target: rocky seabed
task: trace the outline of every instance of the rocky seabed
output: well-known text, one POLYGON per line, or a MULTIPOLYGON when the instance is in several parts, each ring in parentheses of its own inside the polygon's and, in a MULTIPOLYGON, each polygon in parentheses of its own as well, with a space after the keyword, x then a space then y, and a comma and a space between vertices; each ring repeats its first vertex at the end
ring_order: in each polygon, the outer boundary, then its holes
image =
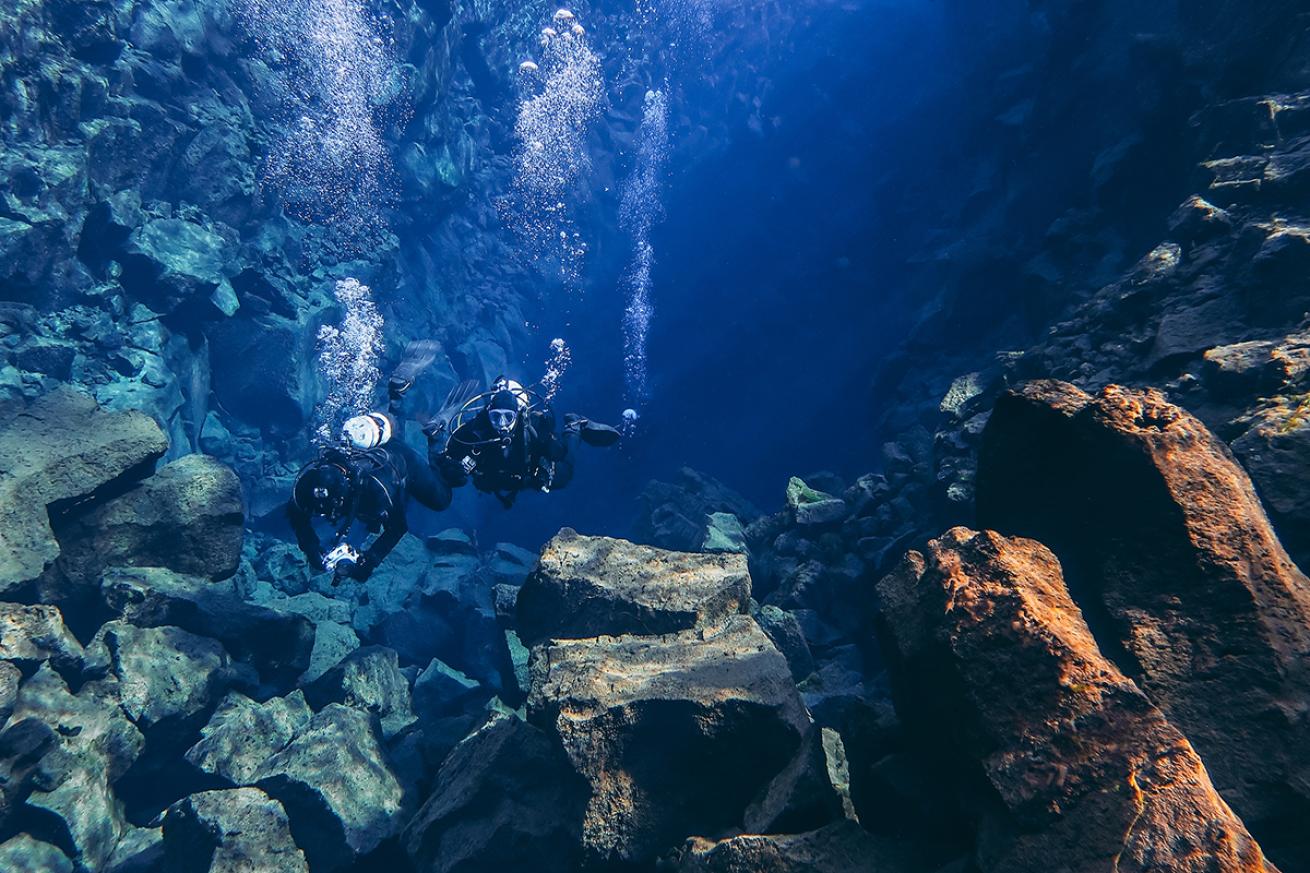
MULTIPOLYGON (((1109 387, 1092 396, 1065 382, 1031 381, 1002 394, 983 434, 976 478, 981 530, 955 526, 921 549, 899 552, 884 576, 861 535, 861 519, 877 517, 891 499, 885 481, 868 478, 836 495, 795 479, 784 511, 742 523, 734 512, 700 512, 701 542, 694 552, 561 531, 536 555, 503 543, 488 552, 456 529, 423 540, 411 536, 367 583, 310 578, 288 544, 244 533, 243 499, 235 473, 204 454, 160 464, 169 442, 149 415, 100 409, 89 396, 67 388, 6 408, 0 433, 0 869, 126 871, 1293 871, 1305 858, 1308 692, 1300 667, 1310 649, 1310 584, 1281 548, 1243 468, 1200 421, 1154 392, 1109 387)), ((652 487, 647 531, 654 540, 691 535, 697 511, 731 502, 744 514, 748 503, 689 470, 679 483, 652 487)))

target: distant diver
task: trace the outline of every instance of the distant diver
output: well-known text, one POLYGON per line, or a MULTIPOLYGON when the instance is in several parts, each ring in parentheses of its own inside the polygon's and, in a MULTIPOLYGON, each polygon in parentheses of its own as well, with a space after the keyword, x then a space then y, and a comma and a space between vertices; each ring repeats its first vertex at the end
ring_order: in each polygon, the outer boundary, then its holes
MULTIPOLYGON (((335 578, 367 579, 407 532, 406 504, 410 497, 432 510, 442 511, 450 505, 452 496, 449 484, 400 437, 403 424, 402 401, 417 376, 431 364, 440 346, 434 340, 411 343, 388 383, 389 410, 351 417, 343 426, 341 445, 325 448, 319 457, 302 468, 295 482, 286 513, 309 566, 318 572, 332 571, 335 578), (321 537, 316 527, 326 523, 328 534, 321 537), (362 540, 375 535, 371 544, 361 550, 362 540)), ((476 381, 455 385, 439 417, 453 415, 477 389, 476 381)), ((429 433, 429 452, 438 451, 431 445, 441 434, 429 433)))
POLYGON ((470 481, 478 491, 494 494, 506 508, 512 506, 519 493, 528 490, 547 492, 563 489, 573 477, 572 448, 578 439, 592 446, 613 446, 620 438, 619 430, 571 413, 564 416, 563 434, 556 433, 555 414, 546 400, 515 381, 501 377, 486 391, 468 400, 451 419, 432 419, 425 428, 431 453, 440 432, 451 431, 444 447, 431 457, 432 465, 438 469, 448 487, 459 487, 470 481))

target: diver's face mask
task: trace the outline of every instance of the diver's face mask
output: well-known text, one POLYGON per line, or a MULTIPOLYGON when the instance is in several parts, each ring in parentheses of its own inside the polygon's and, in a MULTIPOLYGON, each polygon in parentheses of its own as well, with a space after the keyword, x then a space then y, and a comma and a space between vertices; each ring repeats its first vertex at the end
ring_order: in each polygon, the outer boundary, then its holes
POLYGON ((517 412, 512 409, 489 409, 487 415, 494 429, 503 436, 509 434, 513 429, 517 419, 517 412))

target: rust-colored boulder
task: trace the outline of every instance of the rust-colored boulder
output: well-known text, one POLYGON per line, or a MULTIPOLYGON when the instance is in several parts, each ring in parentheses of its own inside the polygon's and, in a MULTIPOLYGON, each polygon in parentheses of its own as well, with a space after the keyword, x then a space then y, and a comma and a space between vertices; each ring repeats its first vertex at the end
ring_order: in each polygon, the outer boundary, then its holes
POLYGON ((973 796, 980 824, 976 861, 983 873, 1027 873, 1046 870, 1094 871, 1135 870, 1186 873, 1258 873, 1275 870, 1242 823, 1219 796, 1194 748, 1132 681, 1103 656, 1064 583, 1058 561, 1036 541, 954 528, 928 546, 927 555, 912 552, 878 585, 883 633, 900 713, 929 754, 954 760, 960 791, 973 796))
POLYGON ((1107 652, 1197 747, 1222 795, 1258 834, 1266 822, 1302 820, 1310 813, 1310 671, 1310 581, 1296 568, 1274 534, 1249 479, 1226 446, 1191 415, 1166 401, 1160 393, 1109 386, 1093 397, 1066 383, 1043 381, 1027 384, 1000 397, 983 438, 977 481, 978 522, 985 527, 1041 540, 1060 557, 1074 591, 1107 652))

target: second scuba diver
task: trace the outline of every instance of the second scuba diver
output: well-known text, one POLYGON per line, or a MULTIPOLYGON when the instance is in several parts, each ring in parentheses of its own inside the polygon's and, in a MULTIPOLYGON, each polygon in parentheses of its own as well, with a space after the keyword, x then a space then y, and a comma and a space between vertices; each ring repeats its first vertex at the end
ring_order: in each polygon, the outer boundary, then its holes
POLYGON ((477 490, 494 494, 506 508, 512 506, 518 494, 525 490, 554 491, 566 486, 573 476, 572 448, 578 439, 592 446, 609 446, 617 443, 621 435, 616 429, 573 414, 566 414, 563 434, 557 434, 554 412, 547 403, 514 381, 500 377, 489 390, 467 402, 452 421, 432 421, 437 430, 453 427, 444 448, 432 456, 433 465, 439 469, 446 483, 454 488, 471 481, 477 490))

